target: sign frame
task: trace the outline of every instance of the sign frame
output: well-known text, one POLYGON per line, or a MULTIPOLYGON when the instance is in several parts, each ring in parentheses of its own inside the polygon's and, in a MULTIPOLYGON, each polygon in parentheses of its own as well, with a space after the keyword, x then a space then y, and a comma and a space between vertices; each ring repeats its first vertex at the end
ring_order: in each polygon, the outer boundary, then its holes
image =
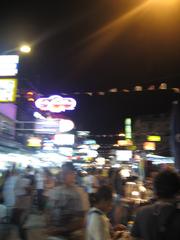
MULTIPOLYGON (((2 93, 3 95, 3 89, 2 91, 0 87, 0 103, 12 103, 16 101, 17 87, 18 83, 18 79, 16 78, 0 78, 0 82, 6 81, 7 84, 7 81, 13 81, 14 83, 14 84, 11 95, 11 99, 9 100, 10 99, 5 100, 1 99, 2 94, 1 96, 2 93)), ((8 91, 8 89, 4 90, 7 91, 8 91)))

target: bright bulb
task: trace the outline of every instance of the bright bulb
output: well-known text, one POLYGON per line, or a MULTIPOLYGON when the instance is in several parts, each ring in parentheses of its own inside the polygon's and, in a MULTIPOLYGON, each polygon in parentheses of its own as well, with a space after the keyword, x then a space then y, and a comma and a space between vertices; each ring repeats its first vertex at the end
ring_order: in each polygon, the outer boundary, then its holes
POLYGON ((31 52, 31 47, 27 45, 24 45, 20 47, 20 51, 24 53, 27 53, 31 52))

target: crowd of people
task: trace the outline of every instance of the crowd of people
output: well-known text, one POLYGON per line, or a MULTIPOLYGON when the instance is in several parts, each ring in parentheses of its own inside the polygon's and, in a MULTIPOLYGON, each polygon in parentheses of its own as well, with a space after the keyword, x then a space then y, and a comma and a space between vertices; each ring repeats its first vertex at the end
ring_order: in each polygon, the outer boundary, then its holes
MULTIPOLYGON (((120 169, 110 169, 105 171, 101 171, 94 168, 88 169, 86 173, 77 170, 71 162, 65 162, 56 174, 52 174, 48 169, 40 169, 36 170, 31 167, 27 167, 24 171, 19 171, 14 168, 10 171, 3 174, 1 178, 0 195, 0 239, 4 240, 8 240, 12 227, 16 226, 20 240, 28 240, 27 231, 25 224, 31 213, 43 216, 46 224, 44 227, 44 239, 53 240, 59 239, 72 240, 98 240, 139 239, 150 240, 173 239, 173 240, 180 239, 180 205, 179 201, 180 185, 180 178, 177 172, 172 169, 165 169, 155 174, 152 179, 148 178, 144 183, 147 189, 152 193, 151 197, 145 201, 139 202, 127 198, 126 193, 126 184, 131 179, 123 179, 120 173, 120 169)), ((138 177, 132 180, 137 181, 138 177)))

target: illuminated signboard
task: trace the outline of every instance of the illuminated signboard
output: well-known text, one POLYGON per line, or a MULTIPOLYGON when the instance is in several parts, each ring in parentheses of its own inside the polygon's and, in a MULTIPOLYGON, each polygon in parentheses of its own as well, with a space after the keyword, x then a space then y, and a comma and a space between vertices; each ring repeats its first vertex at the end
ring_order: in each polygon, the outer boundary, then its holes
POLYGON ((59 132, 63 133, 61 132, 67 132, 71 131, 74 127, 74 125, 73 121, 66 119, 60 119, 59 122, 59 132))
POLYGON ((47 98, 40 98, 36 100, 35 105, 36 107, 42 111, 48 111, 56 113, 65 112, 67 110, 74 110, 76 106, 76 101, 72 98, 64 98, 58 95, 54 95, 47 98))
POLYGON ((147 141, 149 141, 152 142, 150 141, 155 142, 160 142, 161 140, 161 136, 147 136, 147 141))
POLYGON ((17 84, 17 79, 0 79, 0 102, 14 102, 16 100, 17 84))
POLYGON ((156 146, 155 142, 144 142, 143 145, 143 149, 145 150, 152 151, 156 150, 156 146))
POLYGON ((18 70, 19 56, 17 55, 1 55, 0 58, 0 75, 1 77, 8 76, 16 76, 18 72, 18 70))
POLYGON ((129 161, 132 157, 132 151, 130 150, 116 150, 116 160, 119 161, 129 161))
POLYGON ((31 137, 27 139, 27 146, 30 147, 41 147, 42 143, 42 140, 40 138, 36 137, 31 137))
POLYGON ((131 139, 132 137, 132 124, 131 126, 132 123, 131 118, 126 118, 125 121, 125 135, 126 139, 131 139))
POLYGON ((56 134, 54 133, 58 132, 62 133, 71 131, 74 127, 74 122, 68 119, 61 119, 47 118, 45 119, 37 119, 35 123, 35 131, 36 133, 51 134, 56 134))
POLYGON ((118 140, 117 144, 120 146, 132 146, 133 144, 132 140, 128 139, 124 140, 118 140))
POLYGON ((96 144, 96 140, 90 139, 86 140, 82 143, 86 145, 91 145, 96 144))
POLYGON ((75 139, 75 135, 73 134, 56 134, 54 137, 54 141, 53 139, 54 144, 61 146, 66 145, 74 145, 75 139))

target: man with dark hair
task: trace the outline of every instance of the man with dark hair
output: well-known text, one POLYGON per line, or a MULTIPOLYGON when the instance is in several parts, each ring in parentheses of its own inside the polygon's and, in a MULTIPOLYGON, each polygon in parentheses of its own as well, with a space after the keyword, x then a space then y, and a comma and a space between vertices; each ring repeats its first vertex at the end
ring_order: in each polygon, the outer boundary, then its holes
POLYGON ((92 207, 88 213, 87 217, 86 236, 86 240, 107 240, 118 239, 122 235, 122 231, 117 231, 120 230, 124 230, 124 226, 120 225, 113 229, 106 214, 111 210, 112 206, 113 197, 112 190, 109 186, 101 186, 98 190, 96 194, 96 201, 94 207, 92 207))
POLYGON ((75 183, 76 171, 72 163, 68 162, 62 165, 61 173, 63 185, 59 187, 54 197, 54 204, 50 210, 50 224, 53 225, 53 228, 49 229, 48 234, 51 236, 67 236, 68 240, 72 238, 73 240, 77 239, 79 240, 83 239, 83 229, 85 226, 85 215, 89 208, 88 196, 87 195, 82 188, 78 187, 75 183))
POLYGON ((131 233, 132 239, 155 240, 180 240, 180 204, 178 199, 180 191, 180 178, 178 174, 174 171, 169 169, 161 172, 155 177, 154 182, 154 192, 156 196, 157 200, 155 203, 141 208, 137 213, 133 227, 131 233))

